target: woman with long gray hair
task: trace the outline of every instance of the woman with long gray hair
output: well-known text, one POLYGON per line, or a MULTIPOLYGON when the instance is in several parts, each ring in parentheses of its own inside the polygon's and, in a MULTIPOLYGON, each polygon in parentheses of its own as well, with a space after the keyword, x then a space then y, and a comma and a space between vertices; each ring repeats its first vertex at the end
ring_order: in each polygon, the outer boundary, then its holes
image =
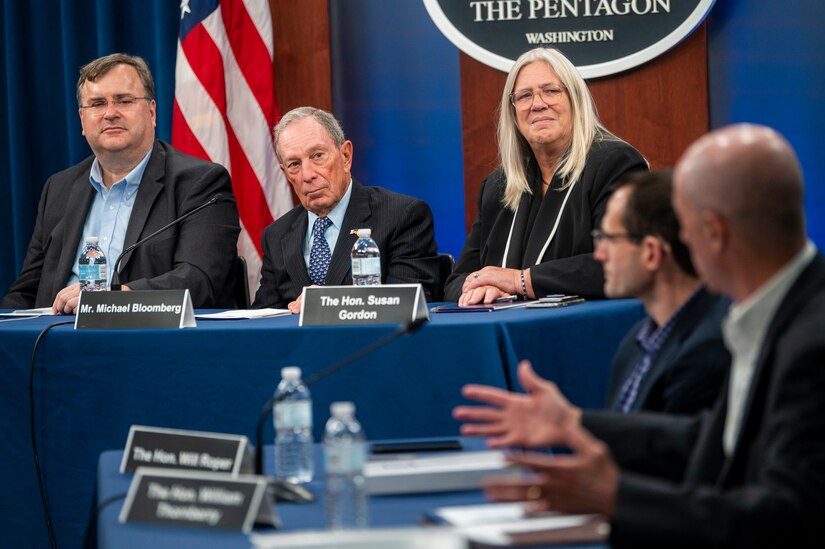
POLYGON ((570 61, 555 49, 536 48, 521 55, 509 73, 501 98, 498 128, 498 141, 501 166, 484 180, 479 191, 477 216, 445 290, 446 299, 465 305, 487 303, 506 295, 536 298, 555 293, 577 294, 587 297, 602 297, 603 275, 601 266, 593 258, 592 230, 598 228, 613 183, 627 172, 647 168, 647 163, 639 152, 604 128, 599 121, 593 101, 585 82, 570 61))

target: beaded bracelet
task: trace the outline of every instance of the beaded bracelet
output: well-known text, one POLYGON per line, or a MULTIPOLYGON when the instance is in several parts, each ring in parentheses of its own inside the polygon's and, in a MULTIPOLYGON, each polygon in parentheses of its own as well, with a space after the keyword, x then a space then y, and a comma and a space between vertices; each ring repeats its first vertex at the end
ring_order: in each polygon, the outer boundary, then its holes
POLYGON ((520 276, 522 292, 522 297, 524 300, 528 299, 526 283, 525 276, 525 271, 521 269, 520 276))

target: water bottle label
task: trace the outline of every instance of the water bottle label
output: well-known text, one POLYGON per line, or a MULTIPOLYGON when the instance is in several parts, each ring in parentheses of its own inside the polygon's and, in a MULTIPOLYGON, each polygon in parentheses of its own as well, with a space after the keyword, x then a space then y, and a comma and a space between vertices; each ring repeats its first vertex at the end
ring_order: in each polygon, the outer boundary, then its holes
POLYGON ((373 258, 368 258, 352 259, 352 272, 353 276, 357 276, 380 275, 381 270, 380 257, 375 257, 373 258))
POLYGON ((79 265, 79 278, 82 280, 97 280, 99 277, 99 265, 90 264, 92 265, 79 265))
POLYGON ((301 401, 297 402, 284 402, 276 404, 275 409, 275 423, 277 429, 311 428, 312 424, 312 410, 310 401, 301 401))
POLYGON ((106 274, 106 268, 105 264, 90 264, 86 265, 78 265, 79 281, 89 281, 96 286, 105 286, 106 274), (98 285, 97 281, 101 281, 98 285))
POLYGON ((365 444, 361 442, 354 442, 354 443, 339 445, 328 445, 325 447, 326 467, 326 471, 331 474, 347 474, 355 472, 359 472, 363 470, 365 459, 365 444))

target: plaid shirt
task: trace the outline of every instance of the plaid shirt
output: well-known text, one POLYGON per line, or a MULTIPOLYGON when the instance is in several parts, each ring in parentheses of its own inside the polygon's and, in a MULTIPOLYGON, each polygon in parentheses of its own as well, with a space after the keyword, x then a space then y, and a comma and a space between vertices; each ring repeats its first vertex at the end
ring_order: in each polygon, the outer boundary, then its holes
POLYGON ((629 413, 638 396, 639 389, 642 381, 650 369, 654 359, 666 341, 682 313, 690 303, 696 300, 701 291, 701 287, 678 309, 664 325, 659 328, 650 316, 643 324, 636 336, 636 341, 642 352, 642 357, 623 385, 618 399, 615 406, 615 410, 624 413, 629 413))

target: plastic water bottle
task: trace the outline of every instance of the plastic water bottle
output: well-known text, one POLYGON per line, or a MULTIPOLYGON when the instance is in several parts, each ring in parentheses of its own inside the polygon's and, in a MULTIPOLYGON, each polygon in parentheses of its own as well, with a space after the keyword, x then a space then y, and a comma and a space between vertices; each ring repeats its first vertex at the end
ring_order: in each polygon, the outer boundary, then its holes
POLYGON ((313 473, 312 403, 310 393, 301 380, 301 369, 297 367, 286 367, 281 370, 282 379, 277 388, 275 395, 277 399, 273 413, 276 434, 275 447, 275 467, 276 477, 292 482, 308 482, 312 480, 313 473))
POLYGON ((78 259, 78 271, 80 287, 82 291, 105 291, 107 286, 107 260, 103 252, 98 245, 98 236, 90 236, 86 238, 84 247, 78 259))
POLYGON ((332 416, 327 423, 324 438, 324 446, 326 461, 326 521, 328 529, 363 528, 368 527, 367 494, 363 473, 366 451, 365 437, 362 428, 354 416, 355 407, 352 402, 334 402, 330 408, 332 416))
POLYGON ((364 286, 373 286, 381 284, 381 273, 380 252, 376 243, 371 237, 371 229, 358 229, 356 232, 358 238, 354 245, 351 252, 353 285, 364 286))

